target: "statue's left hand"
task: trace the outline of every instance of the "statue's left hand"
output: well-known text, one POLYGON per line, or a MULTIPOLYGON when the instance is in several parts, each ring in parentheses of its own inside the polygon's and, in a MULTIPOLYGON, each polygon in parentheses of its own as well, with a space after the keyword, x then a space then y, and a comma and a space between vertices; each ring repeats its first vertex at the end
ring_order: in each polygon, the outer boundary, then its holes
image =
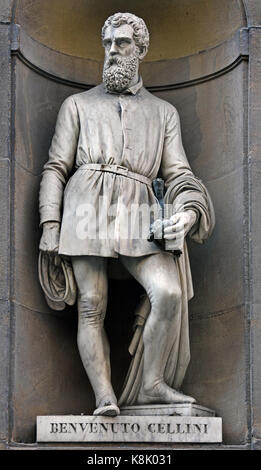
POLYGON ((180 243, 182 246, 183 241, 187 234, 195 223, 197 218, 196 214, 192 209, 187 211, 181 212, 175 214, 167 220, 164 224, 164 240, 175 240, 178 246, 180 243))

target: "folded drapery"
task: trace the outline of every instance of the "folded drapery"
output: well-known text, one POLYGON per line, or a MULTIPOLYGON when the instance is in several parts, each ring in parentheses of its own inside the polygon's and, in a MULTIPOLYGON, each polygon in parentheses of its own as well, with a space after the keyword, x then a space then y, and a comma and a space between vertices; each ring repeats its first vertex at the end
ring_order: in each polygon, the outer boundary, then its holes
MULTIPOLYGON (((215 223, 215 215, 211 199, 207 190, 203 183, 196 177, 185 174, 173 180, 170 184, 167 190, 164 198, 166 207, 171 207, 173 213, 191 209, 197 212, 197 221, 192 228, 189 233, 190 238, 199 243, 203 243, 209 237, 213 230, 215 223)), ((170 386, 176 389, 180 388, 184 378, 190 359, 189 329, 188 310, 188 302, 193 296, 193 287, 186 241, 184 241, 182 253, 176 260, 178 270, 180 279, 180 285, 182 293, 182 308, 181 317, 177 316, 173 321, 175 322, 175 330, 179 332, 178 339, 171 345, 169 356, 165 366, 164 377, 165 382, 170 386)), ((123 386, 123 390, 119 402, 119 406, 125 406, 134 404, 136 400, 141 386, 143 369, 143 331, 146 324, 146 320, 150 313, 150 301, 146 295, 142 300, 136 312, 137 318, 134 324, 134 335, 128 351, 133 357, 123 386)), ((172 241, 166 241, 165 246, 166 250, 171 250, 171 245, 172 241)))
POLYGON ((40 251, 39 253, 38 266, 39 281, 44 292, 47 303, 51 309, 58 310, 63 310, 67 304, 72 305, 75 303, 77 294, 77 288, 71 264, 70 260, 58 255, 54 255, 40 251))

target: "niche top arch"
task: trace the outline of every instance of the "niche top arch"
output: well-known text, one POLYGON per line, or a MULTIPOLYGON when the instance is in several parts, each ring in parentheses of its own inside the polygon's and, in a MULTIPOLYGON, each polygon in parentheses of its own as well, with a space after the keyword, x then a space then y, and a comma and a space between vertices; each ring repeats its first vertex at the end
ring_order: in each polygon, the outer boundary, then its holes
POLYGON ((244 8, 241 0, 141 0, 108 0, 104 2, 93 0, 17 0, 15 20, 24 29, 27 34, 37 41, 50 48, 65 54, 98 61, 103 61, 103 49, 101 45, 100 34, 101 28, 106 18, 111 14, 118 11, 129 11, 143 17, 149 28, 151 36, 151 44, 149 52, 145 60, 149 62, 172 59, 191 55, 215 46, 229 38, 241 27, 246 25, 244 8))

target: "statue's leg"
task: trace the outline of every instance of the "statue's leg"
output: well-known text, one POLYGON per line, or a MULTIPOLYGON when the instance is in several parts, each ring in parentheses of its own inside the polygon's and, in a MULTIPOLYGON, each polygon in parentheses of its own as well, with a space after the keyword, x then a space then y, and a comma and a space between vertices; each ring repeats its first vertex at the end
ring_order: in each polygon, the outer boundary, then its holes
POLYGON ((96 397, 96 404, 97 408, 93 414, 104 414, 113 416, 119 413, 117 402, 111 383, 110 350, 108 340, 104 328, 104 320, 106 312, 107 302, 107 290, 108 286, 106 268, 106 258, 91 256, 79 256, 71 258, 75 277, 78 289, 78 334, 77 338, 80 355, 84 366, 96 397))
MULTIPOLYGON (((168 386, 164 381, 164 373, 167 361, 174 342, 179 340, 181 317, 181 298, 182 294, 180 286, 179 274, 177 268, 173 255, 163 252, 158 254, 135 258, 122 256, 121 261, 127 269, 145 289, 150 300, 151 304, 151 312, 146 322, 143 335, 144 349, 144 364, 142 385, 137 402, 141 404, 148 403, 176 403, 195 402, 195 399, 177 391, 168 386)), ((171 358, 175 362, 178 358, 171 358)))

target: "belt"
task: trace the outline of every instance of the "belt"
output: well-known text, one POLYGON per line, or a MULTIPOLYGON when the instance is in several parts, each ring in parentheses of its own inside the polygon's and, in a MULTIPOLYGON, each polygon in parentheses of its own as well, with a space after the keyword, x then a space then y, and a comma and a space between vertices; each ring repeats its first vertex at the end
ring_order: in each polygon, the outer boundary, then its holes
POLYGON ((81 165, 78 169, 81 170, 90 170, 108 172, 127 177, 138 181, 147 185, 151 187, 152 183, 150 179, 144 176, 129 170, 126 167, 119 165, 101 164, 89 163, 81 165))

